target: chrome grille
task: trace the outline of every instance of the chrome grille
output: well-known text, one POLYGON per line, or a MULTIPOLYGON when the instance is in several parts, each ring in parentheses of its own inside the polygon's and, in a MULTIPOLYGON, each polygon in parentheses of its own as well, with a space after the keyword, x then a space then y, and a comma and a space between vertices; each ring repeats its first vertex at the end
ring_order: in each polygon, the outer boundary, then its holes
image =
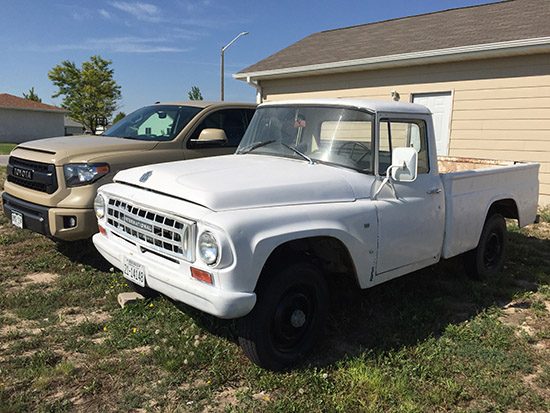
POLYGON ((113 198, 109 198, 106 217, 109 228, 119 235, 136 242, 145 248, 170 257, 180 258, 192 262, 194 258, 194 245, 195 223, 187 220, 164 213, 151 210, 141 206, 133 205, 129 201, 113 198))

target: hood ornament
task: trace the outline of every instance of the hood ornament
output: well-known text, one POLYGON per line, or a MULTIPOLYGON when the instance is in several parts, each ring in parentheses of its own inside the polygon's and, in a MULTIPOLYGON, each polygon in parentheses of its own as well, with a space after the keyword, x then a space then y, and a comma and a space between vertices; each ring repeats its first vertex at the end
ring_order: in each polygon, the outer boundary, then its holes
POLYGON ((149 171, 145 173, 139 178, 139 180, 141 183, 145 183, 151 176, 153 172, 154 171, 149 171))

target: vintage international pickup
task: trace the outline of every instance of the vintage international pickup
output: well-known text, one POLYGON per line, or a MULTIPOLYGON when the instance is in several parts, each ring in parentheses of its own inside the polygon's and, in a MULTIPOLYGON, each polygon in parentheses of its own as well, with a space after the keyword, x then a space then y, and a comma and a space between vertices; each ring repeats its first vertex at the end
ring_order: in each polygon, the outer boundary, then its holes
POLYGON ((239 342, 246 355, 260 366, 278 371, 294 364, 311 349, 322 333, 329 306, 328 277, 353 276, 359 288, 368 288, 462 253, 466 271, 473 277, 490 277, 503 268, 506 240, 506 218, 515 219, 521 227, 535 222, 538 198, 538 164, 437 157, 431 114, 424 106, 406 103, 338 99, 274 102, 260 105, 235 155, 160 164, 126 170, 117 174, 113 183, 100 187, 94 204, 100 231, 92 238, 96 247, 145 296, 158 292, 220 318, 238 318, 239 342))
POLYGON ((93 203, 98 187, 109 182, 119 170, 137 166, 164 162, 234 153, 254 113, 255 104, 193 101, 192 102, 160 103, 144 107, 128 115, 100 136, 85 135, 50 138, 22 143, 11 152, 7 169, 7 178, 2 196, 4 213, 16 227, 28 229, 61 241, 74 241, 91 237, 97 230, 97 223, 93 208, 93 203))

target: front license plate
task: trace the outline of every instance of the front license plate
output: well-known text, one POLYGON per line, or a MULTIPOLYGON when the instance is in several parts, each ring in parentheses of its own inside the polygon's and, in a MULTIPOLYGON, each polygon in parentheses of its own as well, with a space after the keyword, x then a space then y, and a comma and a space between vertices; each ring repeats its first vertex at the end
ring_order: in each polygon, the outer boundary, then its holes
POLYGON ((23 216, 22 214, 18 212, 12 211, 11 216, 11 218, 12 224, 19 228, 23 229, 23 216))
POLYGON ((145 266, 142 265, 134 261, 129 259, 125 259, 123 265, 123 276, 127 279, 142 287, 145 287, 146 271, 145 266))

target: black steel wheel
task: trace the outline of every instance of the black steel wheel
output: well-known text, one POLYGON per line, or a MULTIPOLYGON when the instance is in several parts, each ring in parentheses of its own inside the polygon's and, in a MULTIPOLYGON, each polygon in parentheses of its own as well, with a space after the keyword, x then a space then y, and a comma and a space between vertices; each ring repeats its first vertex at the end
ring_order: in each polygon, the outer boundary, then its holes
POLYGON ((504 217, 499 214, 494 214, 488 217, 484 225, 478 245, 475 249, 464 254, 464 264, 466 272, 471 278, 478 279, 486 278, 494 275, 502 271, 504 265, 507 235, 506 223, 504 217))
POLYGON ((245 317, 239 320, 239 343, 244 352, 251 361, 264 368, 277 371, 293 366, 297 363, 313 348, 323 331, 328 310, 328 289, 324 277, 316 267, 308 263, 297 263, 282 270, 271 273, 264 274, 256 291, 257 295, 257 301, 253 310, 245 317))

